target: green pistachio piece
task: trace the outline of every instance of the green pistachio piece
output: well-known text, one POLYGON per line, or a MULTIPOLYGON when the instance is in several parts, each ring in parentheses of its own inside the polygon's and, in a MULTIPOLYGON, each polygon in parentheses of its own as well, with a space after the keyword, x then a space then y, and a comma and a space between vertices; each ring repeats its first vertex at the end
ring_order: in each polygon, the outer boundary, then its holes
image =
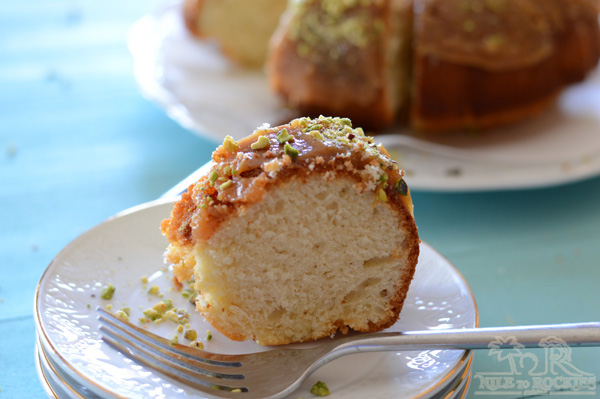
POLYGON ((293 136, 290 136, 286 128, 283 128, 278 134, 276 137, 277 141, 281 144, 293 139, 293 136))
POLYGON ((317 130, 313 130, 308 133, 315 139, 322 141, 324 140, 324 136, 317 130))
POLYGON ((380 187, 376 190, 377 201, 386 202, 387 200, 387 196, 384 190, 380 187))
POLYGON ((209 180, 212 186, 214 184, 218 178, 218 174, 216 170, 213 170, 209 176, 209 180))
POLYGON ((331 393, 330 392, 327 386, 324 382, 320 381, 317 381, 313 386, 310 391, 310 393, 316 396, 327 396, 331 393))
POLYGON ((159 287, 157 285, 153 285, 148 291, 148 294, 153 295, 158 295, 160 291, 159 292, 159 287))
POLYGON ((100 295, 102 299, 108 300, 112 299, 114 293, 116 289, 115 288, 112 284, 107 285, 109 286, 104 287, 101 291, 100 295))
POLYGON ((162 315, 156 310, 152 308, 150 308, 143 311, 144 316, 152 321, 154 321, 162 317, 162 315))
POLYGON ((129 321, 129 317, 128 314, 121 310, 118 310, 115 314, 115 316, 125 321, 129 321))
POLYGON ((227 180, 226 182, 222 183, 219 187, 221 191, 225 190, 233 184, 232 180, 227 180))
POLYGON ((176 312, 172 310, 168 310, 165 314, 165 317, 171 321, 177 323, 179 320, 179 318, 176 312))
POLYGON ((197 333, 195 330, 191 329, 184 332, 184 338, 188 340, 193 341, 197 339, 197 333))
POLYGON ((294 159, 299 155, 299 151, 288 143, 287 142, 284 146, 284 152, 293 159, 294 159))
POLYGON ((408 187, 406 183, 402 177, 396 182, 395 187, 395 191, 399 194, 403 195, 404 196, 408 195, 408 187))
POLYGON ((263 149, 269 146, 270 142, 267 136, 259 136, 258 140, 255 142, 251 144, 251 149, 255 150, 262 149, 263 149))
POLYGON ((204 346, 202 342, 198 341, 195 340, 190 343, 190 347, 193 347, 202 350, 204 349, 204 346))
POLYGON ((239 145, 231 136, 227 136, 224 141, 223 143, 224 149, 230 152, 235 152, 239 149, 239 145))

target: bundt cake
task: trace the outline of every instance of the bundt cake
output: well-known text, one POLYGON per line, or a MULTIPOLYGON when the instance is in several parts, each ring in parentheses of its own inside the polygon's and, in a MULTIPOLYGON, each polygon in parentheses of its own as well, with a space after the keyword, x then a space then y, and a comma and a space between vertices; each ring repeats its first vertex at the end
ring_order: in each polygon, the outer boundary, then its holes
POLYGON ((183 10, 183 16, 186 27, 196 36, 203 39, 213 39, 218 43, 223 53, 243 67, 252 68, 262 68, 266 58, 269 39, 278 24, 279 19, 287 4, 287 0, 185 0, 183 10))
POLYGON ((349 116, 355 123, 377 129, 390 124, 395 120, 397 110, 407 106, 408 92, 412 4, 410 0, 390 1, 386 0, 360 1, 321 1, 309 0, 291 3, 271 41, 271 51, 267 67, 271 88, 281 95, 289 106, 306 115, 331 114, 349 116))
POLYGON ((502 125, 532 116, 546 107, 565 85, 579 81, 596 65, 600 56, 599 0, 356 0, 344 1, 322 0, 297 0, 290 3, 272 39, 268 64, 270 86, 290 106, 308 115, 326 112, 347 116, 365 127, 379 129, 408 114, 410 124, 420 130, 483 129, 502 125))
POLYGON ((381 330, 394 324, 398 318, 417 264, 419 241, 410 194, 396 163, 390 159, 386 151, 346 118, 300 118, 278 127, 261 127, 249 136, 237 142, 229 137, 213 152, 211 169, 175 203, 171 216, 162 222, 161 229, 170 242, 166 256, 180 282, 192 280, 199 294, 196 306, 212 326, 233 340, 255 340, 262 344, 271 345, 308 341, 350 331, 369 332, 381 330))
POLYGON ((600 31, 598 23, 598 9, 600 1, 594 0, 415 0, 414 53, 414 72, 412 84, 411 121, 416 128, 422 130, 449 130, 465 128, 482 129, 503 125, 533 116, 545 108, 566 85, 583 80, 587 72, 594 68, 600 56, 600 31))

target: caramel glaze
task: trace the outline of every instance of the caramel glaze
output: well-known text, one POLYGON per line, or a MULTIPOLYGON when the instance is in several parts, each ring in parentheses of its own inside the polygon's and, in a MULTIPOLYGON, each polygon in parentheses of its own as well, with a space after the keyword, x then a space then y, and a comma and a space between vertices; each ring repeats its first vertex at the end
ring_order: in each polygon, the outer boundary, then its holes
POLYGON ((368 190, 375 192, 378 201, 391 201, 395 206, 404 208, 412 215, 412 203, 409 191, 403 179, 404 174, 382 146, 376 145, 371 137, 366 136, 361 128, 353 128, 349 119, 327 118, 321 116, 315 119, 303 118, 293 120, 289 124, 271 128, 259 128, 251 135, 237 142, 229 137, 215 151, 212 156, 214 164, 208 174, 190 186, 175 205, 170 218, 162 221, 161 230, 172 244, 187 245, 208 240, 221 223, 247 205, 260 201, 268 187, 294 178, 302 180, 313 174, 321 174, 326 180, 341 175, 348 176, 356 181, 355 188, 361 192, 368 190), (287 141, 283 141, 287 133, 290 137, 287 141), (261 135, 269 140, 261 139, 261 135))

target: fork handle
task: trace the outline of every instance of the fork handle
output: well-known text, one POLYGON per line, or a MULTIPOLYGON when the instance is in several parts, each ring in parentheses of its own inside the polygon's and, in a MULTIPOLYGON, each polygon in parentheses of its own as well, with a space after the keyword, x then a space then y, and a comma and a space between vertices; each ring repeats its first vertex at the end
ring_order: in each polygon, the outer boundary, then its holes
POLYGON ((460 349, 521 348, 548 347, 552 344, 573 347, 579 347, 600 346, 600 322, 526 326, 459 329, 414 331, 395 333, 382 333, 352 336, 341 340, 340 344, 332 351, 340 356, 357 352, 388 351, 426 350, 439 349, 460 349))

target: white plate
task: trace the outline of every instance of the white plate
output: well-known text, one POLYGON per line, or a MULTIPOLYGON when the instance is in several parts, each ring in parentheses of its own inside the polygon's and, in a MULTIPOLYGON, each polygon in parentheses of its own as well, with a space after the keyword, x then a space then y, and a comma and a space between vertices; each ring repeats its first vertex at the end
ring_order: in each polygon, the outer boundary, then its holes
MULTIPOLYGON (((176 306, 189 309, 192 325, 202 338, 210 326, 178 292, 169 290, 172 284, 169 272, 164 269, 162 256, 167 244, 158 227, 161 220, 170 214, 172 202, 156 202, 129 210, 92 229, 72 242, 53 260, 40 281, 35 299, 35 316, 38 335, 47 355, 73 380, 102 397, 179 398, 202 398, 206 395, 192 389, 179 386, 157 373, 134 363, 101 341, 95 308, 110 303, 115 310, 126 305, 131 308, 131 320, 137 322, 142 310, 157 302, 159 298, 147 294, 147 287, 140 281, 143 276, 149 276, 149 285, 157 284, 166 298, 171 298, 176 306), (106 284, 113 284, 117 289, 111 301, 99 299, 100 291, 106 284)), ((311 385, 318 379, 325 381, 333 391, 331 398, 429 398, 443 391, 450 382, 467 367, 470 357, 469 351, 423 351, 417 352, 358 354, 339 359, 317 371, 292 397, 307 396, 311 385)), ((468 285, 450 263, 426 244, 422 244, 422 250, 417 271, 399 321, 390 331, 472 327, 477 325, 477 308, 468 285)), ((224 353, 252 352, 269 349, 250 342, 233 342, 213 330, 214 339, 206 343, 206 350, 224 353)), ((149 327, 157 333, 171 339, 175 332, 175 325, 169 322, 149 327)))
MULTIPOLYGON (((35 347, 35 364, 39 379, 48 397, 54 399, 97 399, 101 397, 91 393, 87 387, 81 385, 69 378, 65 376, 60 367, 52 362, 46 352, 42 344, 38 341, 35 347)), ((470 362, 467 362, 468 366, 446 385, 443 391, 436 395, 430 396, 430 399, 462 399, 466 397, 472 376, 471 371, 470 362)))
MULTIPOLYGON (((406 179, 412 190, 459 191, 529 188, 556 185, 600 175, 600 69, 597 69, 584 83, 570 87, 559 98, 554 107, 533 120, 482 134, 454 134, 435 137, 418 137, 407 129, 396 125, 378 138, 389 146, 409 174, 406 179)), ((186 128, 220 142, 227 134, 239 139, 249 134, 258 126, 266 122, 274 125, 289 120, 292 115, 269 90, 264 72, 241 70, 223 57, 214 43, 201 41, 191 36, 184 28, 181 17, 181 0, 166 3, 136 23, 130 31, 129 46, 135 62, 135 75, 144 95, 164 108, 168 114, 186 128)))

